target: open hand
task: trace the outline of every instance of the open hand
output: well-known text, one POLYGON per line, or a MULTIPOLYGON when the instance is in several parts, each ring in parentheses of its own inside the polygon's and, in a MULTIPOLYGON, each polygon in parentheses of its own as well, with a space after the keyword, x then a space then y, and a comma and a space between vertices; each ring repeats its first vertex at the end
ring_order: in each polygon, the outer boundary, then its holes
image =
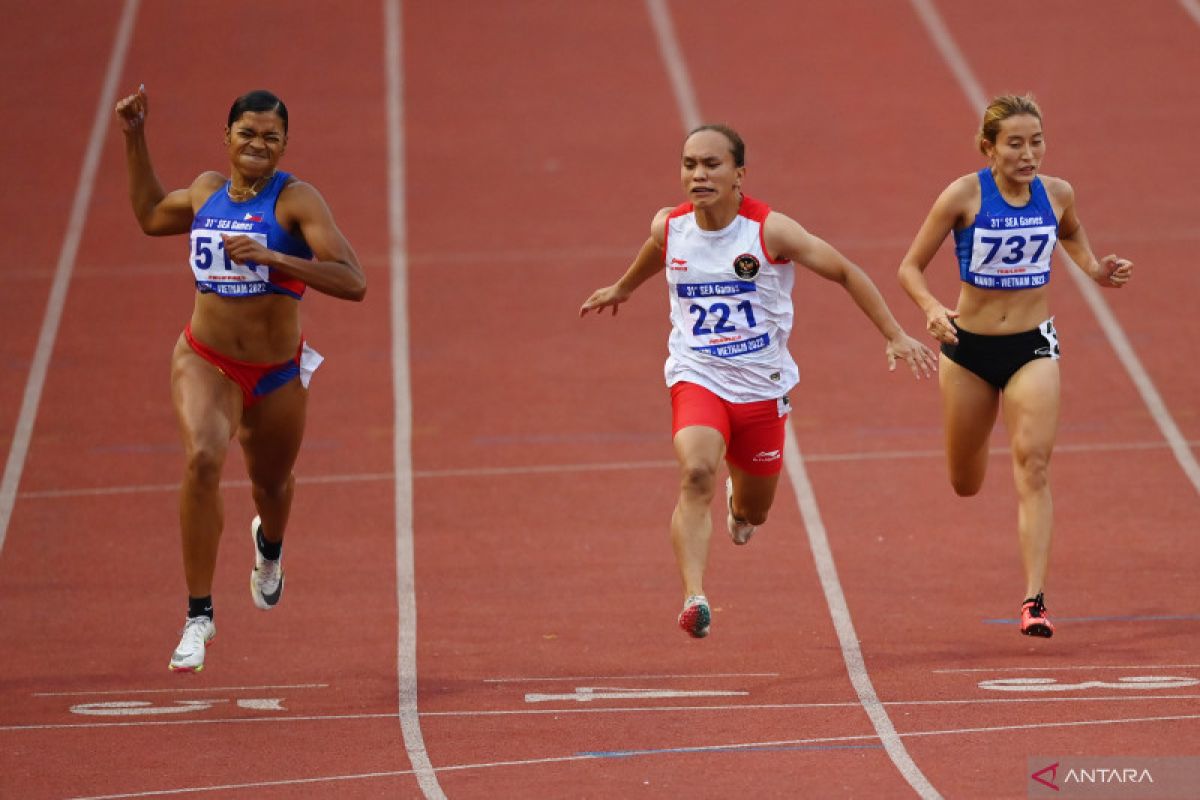
POLYGON ((922 343, 902 332, 900 335, 888 341, 886 352, 890 372, 895 370, 897 357, 907 362, 914 376, 919 379, 923 377, 931 377, 937 369, 937 357, 932 350, 922 343))
POLYGON ((629 293, 623 292, 615 284, 597 290, 590 295, 580 308, 580 317, 585 316, 588 311, 595 310, 600 315, 605 308, 611 308, 614 317, 617 313, 618 306, 629 298, 629 293))

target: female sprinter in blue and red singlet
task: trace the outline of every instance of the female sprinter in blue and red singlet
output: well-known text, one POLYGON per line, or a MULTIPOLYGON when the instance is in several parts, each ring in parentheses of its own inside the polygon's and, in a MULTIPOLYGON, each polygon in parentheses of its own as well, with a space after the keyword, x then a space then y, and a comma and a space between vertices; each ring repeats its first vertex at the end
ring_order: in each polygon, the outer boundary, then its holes
POLYGON ((940 377, 950 481, 958 496, 972 496, 980 490, 985 476, 991 431, 1001 407, 1009 433, 1019 507, 1018 534, 1026 578, 1019 628, 1025 635, 1051 637, 1055 629, 1047 616, 1044 593, 1052 530, 1052 504, 1049 480, 1049 464, 1057 430, 1060 397, 1059 344, 1048 303, 1052 252, 1060 242, 1073 262, 1101 286, 1120 289, 1131 277, 1132 263, 1113 255, 1096 260, 1077 214, 1073 189, 1064 179, 1038 175, 1045 148, 1041 111, 1031 97, 1007 95, 995 98, 987 108, 976 140, 988 166, 955 180, 938 197, 899 268, 899 282, 925 314, 927 330, 941 342, 940 377), (924 273, 943 241, 953 231, 962 285, 954 311, 944 306, 930 292, 924 273))
POLYGON ((735 544, 745 544, 770 511, 782 467, 788 395, 800 376, 787 347, 793 316, 791 293, 797 264, 841 285, 887 341, 886 355, 891 368, 899 357, 907 362, 916 376, 931 375, 935 365, 933 352, 904 333, 866 272, 790 218, 743 194, 740 187, 746 172, 744 143, 736 132, 724 125, 703 125, 685 137, 681 163, 681 180, 687 203, 658 211, 651 224, 650 236, 620 281, 592 293, 579 312, 617 310, 645 280, 665 269, 670 296, 672 326, 665 369, 673 410, 673 441, 680 472, 680 490, 671 522, 671 535, 684 589, 684 604, 677 624, 696 639, 708 635, 712 613, 702 585, 712 527, 709 509, 722 459, 728 465, 726 526, 735 544))
POLYGON ((165 192, 154 173, 145 134, 148 100, 143 88, 118 102, 115 111, 124 135, 132 210, 143 231, 151 236, 190 234, 188 260, 197 291, 191 319, 178 339, 171 360, 172 399, 185 450, 186 466, 179 499, 188 611, 182 637, 169 662, 170 670, 187 672, 203 670, 206 645, 214 636, 212 585, 224 517, 219 482, 229 443, 235 435, 242 448, 258 514, 251 523, 256 562, 251 574, 251 595, 257 607, 270 610, 279 602, 283 587, 281 549, 294 491, 293 467, 303 438, 309 377, 323 359, 304 342, 298 309, 306 288, 355 302, 365 297, 365 278, 352 247, 339 230, 326 203, 314 187, 276 168, 287 146, 288 112, 282 100, 261 89, 239 97, 230 108, 224 140, 230 164, 230 176, 204 171, 186 188, 165 192))

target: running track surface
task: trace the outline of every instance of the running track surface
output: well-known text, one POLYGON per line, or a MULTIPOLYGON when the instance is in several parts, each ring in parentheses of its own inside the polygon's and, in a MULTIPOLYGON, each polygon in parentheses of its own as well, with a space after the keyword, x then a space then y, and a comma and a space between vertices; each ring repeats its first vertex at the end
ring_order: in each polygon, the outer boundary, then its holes
MULTIPOLYGON (((200 4, 72 0, 47 14, 30 5, 7 8, 3 146, 0 428, 11 491, 0 559, 0 796, 18 798, 205 796, 471 798, 1026 797, 1032 770, 1063 757, 1200 756, 1200 490, 1185 470, 1200 431, 1190 347, 1200 334, 1195 134, 1200 118, 1187 78, 1200 73, 1200 10, 1193 1, 1044 3, 1033 17, 967 2, 758 3, 740 11, 716 2, 355 3, 200 4), (894 282, 894 268, 934 197, 952 177, 976 169, 974 92, 1035 91, 1047 115, 1047 173, 1071 179, 1095 249, 1133 258, 1137 280, 1094 305, 1057 262, 1053 303, 1065 351, 1063 419, 1054 468, 1057 527, 1049 598, 1060 632, 1048 642, 1021 638, 1012 619, 1021 598, 1012 486, 1002 432, 982 496, 957 500, 944 480, 936 385, 885 371, 880 339, 835 285, 800 276, 793 350, 804 374, 793 399, 794 454, 772 519, 749 548, 733 549, 716 533, 706 585, 716 613, 711 637, 691 642, 673 626, 680 599, 666 528, 675 486, 661 368, 667 328, 660 285, 648 283, 615 319, 576 319, 579 302, 626 267, 657 208, 679 202, 675 162, 685 124, 697 118, 732 122, 749 142, 748 190, 801 221, 869 270, 910 332, 922 323, 894 282), (223 163, 223 112, 236 94, 262 84, 288 101, 293 131, 285 166, 319 186, 363 260, 371 290, 361 306, 312 295, 304 301, 307 336, 329 358, 316 377, 287 556, 287 602, 264 616, 246 598, 251 504, 236 453, 226 468, 227 531, 215 589, 218 633, 201 676, 173 676, 164 668, 184 611, 174 495, 181 458, 167 397, 167 356, 191 306, 181 240, 143 238, 130 217, 112 101, 142 81, 151 95, 151 148, 163 183, 174 188, 223 163), (845 612, 833 613, 816 564, 834 566, 845 612), (809 536, 827 534, 831 561, 814 560, 809 536)), ((930 273, 942 298, 954 297, 954 268, 946 247, 930 273)))

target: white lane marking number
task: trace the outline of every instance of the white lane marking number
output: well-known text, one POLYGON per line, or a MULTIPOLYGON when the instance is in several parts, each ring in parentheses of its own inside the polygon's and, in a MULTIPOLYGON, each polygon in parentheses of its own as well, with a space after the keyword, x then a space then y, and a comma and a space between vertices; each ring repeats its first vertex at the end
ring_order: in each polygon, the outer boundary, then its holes
POLYGON ((549 694, 527 693, 524 700, 528 703, 563 701, 588 702, 597 700, 650 699, 660 699, 690 697, 712 697, 745 696, 750 692, 742 691, 699 691, 640 689, 609 687, 577 687, 573 693, 549 694))
POLYGON ((980 681, 978 688, 994 691, 1019 692, 1041 692, 1074 691, 1093 689, 1107 689, 1145 691, 1191 687, 1200 684, 1200 678, 1194 678, 1170 676, 1133 676, 1118 678, 1114 681, 1085 681, 1077 683, 1061 683, 1053 678, 1010 678, 980 681))
MULTIPOLYGON (((206 700, 178 700, 169 705, 155 705, 149 701, 114 701, 78 704, 71 707, 70 711, 75 714, 97 716, 132 716, 178 714, 192 712, 207 711, 219 704, 228 703, 228 699, 210 699, 206 700)), ((270 711, 286 711, 282 704, 282 698, 245 698, 234 701, 237 707, 251 710, 270 711)))

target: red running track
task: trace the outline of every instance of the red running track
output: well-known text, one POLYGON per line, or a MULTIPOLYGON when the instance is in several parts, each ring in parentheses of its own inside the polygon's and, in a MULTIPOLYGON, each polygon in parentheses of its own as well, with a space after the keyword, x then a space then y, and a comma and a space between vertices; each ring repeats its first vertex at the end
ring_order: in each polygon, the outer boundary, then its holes
MULTIPOLYGON (((231 97, 261 83, 286 98, 293 122, 287 167, 319 186, 363 260, 371 286, 364 305, 306 299, 306 333, 328 359, 316 377, 288 559, 288 602, 265 617, 245 598, 250 502, 236 459, 227 469, 227 536, 215 590, 220 630, 204 674, 183 680, 164 669, 183 609, 173 494, 180 458, 166 392, 166 357, 190 306, 179 241, 142 238, 127 213, 120 142, 108 129, 0 561, 0 797, 911 797, 914 773, 943 797, 1026 797, 1030 760, 1045 756, 1200 756, 1197 547, 1200 500, 1084 297, 1059 262, 1053 303, 1063 340, 1064 414, 1054 470, 1057 528, 1049 597, 1060 631, 1051 641, 1024 640, 1010 621, 1020 600, 1013 495, 1002 434, 983 495, 959 501, 945 483, 935 385, 885 371, 878 337, 835 286, 801 277, 793 349, 802 371, 792 422, 869 678, 895 731, 889 754, 851 684, 795 494, 785 485, 770 523, 747 549, 714 541, 707 588, 716 606, 713 636, 697 643, 673 627, 680 596, 666 531, 675 482, 661 369, 667 325, 653 282, 614 318, 577 320, 578 303, 625 268, 657 207, 678 201, 675 165, 684 123, 647 3, 402 4, 402 129, 389 123, 384 0, 331 13, 326 3, 290 3, 287 15, 229 3, 140 5, 118 86, 146 82, 152 97, 151 144, 163 182, 176 186, 221 163, 220 124, 231 97), (411 386, 411 475, 394 458, 396 367, 411 386), (389 230, 388 144, 403 145, 403 229, 389 230), (402 558, 411 540, 416 620, 399 613, 409 595, 402 558), (407 693, 404 637, 416 635, 416 695, 407 693), (393 276, 408 288, 404 307, 390 305, 393 276), (395 326, 407 332, 408 352, 392 352, 395 326), (411 485, 412 519, 394 510, 411 485), (898 746, 912 762, 906 774, 892 759, 898 746)), ((758 4, 737 11, 708 1, 667 6, 699 115, 736 124, 749 144, 748 189, 834 243, 869 271, 910 330, 921 322, 894 282, 894 268, 937 191, 979 163, 970 142, 977 115, 913 8, 903 3, 758 4)), ((1195 370, 1181 369, 1179 350, 1200 323, 1185 311, 1200 279, 1187 266, 1200 233, 1187 177, 1199 166, 1189 138, 1200 114, 1178 87, 1200 69, 1200 28, 1183 5, 1072 1, 1039 9, 1037 23, 943 2, 935 5, 984 92, 1035 90, 1047 114, 1048 172, 1073 181, 1095 249, 1133 257, 1138 280, 1103 297, 1186 440, 1200 439, 1195 370)), ((0 435, 13 444, 76 186, 123 5, 114 1, 10 12, 8 117, 39 120, 5 128, 6 251, 1 309, 0 435), (72 56, 54 69, 31 69, 50 42, 72 56)), ((940 256, 934 286, 948 299, 955 289, 949 253, 940 256)))

